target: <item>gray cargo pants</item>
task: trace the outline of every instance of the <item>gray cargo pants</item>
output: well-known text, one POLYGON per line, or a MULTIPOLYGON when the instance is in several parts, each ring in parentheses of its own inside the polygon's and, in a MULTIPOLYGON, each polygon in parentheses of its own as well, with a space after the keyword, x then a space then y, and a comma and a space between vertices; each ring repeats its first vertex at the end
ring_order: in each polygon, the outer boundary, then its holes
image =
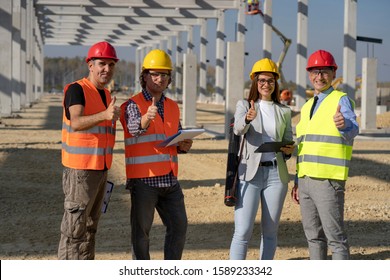
POLYGON ((68 168, 64 168, 63 173, 63 191, 65 196, 64 205, 64 213, 61 225, 61 236, 58 251, 58 259, 83 260, 95 258, 95 236, 97 229, 98 223, 101 213, 102 202, 104 197, 107 178, 107 171, 99 170, 79 170, 68 168))

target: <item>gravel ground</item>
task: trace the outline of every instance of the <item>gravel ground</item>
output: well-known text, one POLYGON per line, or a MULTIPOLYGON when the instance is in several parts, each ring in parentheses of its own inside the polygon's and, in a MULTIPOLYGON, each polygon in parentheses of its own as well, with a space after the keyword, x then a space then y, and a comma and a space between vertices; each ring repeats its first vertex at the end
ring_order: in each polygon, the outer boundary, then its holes
MULTIPOLYGON (((61 95, 44 95, 40 101, 12 118, 4 118, 0 120, 0 202, 1 220, 0 243, 0 259, 5 260, 33 259, 38 260, 55 259, 59 238, 59 229, 63 211, 63 197, 61 183, 62 169, 60 161, 61 95)), ((223 198, 227 151, 227 141, 217 139, 212 135, 206 133, 195 139, 191 153, 179 156, 180 168, 179 178, 184 190, 189 222, 187 241, 183 259, 192 260, 211 260, 228 259, 228 251, 233 231, 233 209, 223 205, 223 198)), ((351 259, 377 260, 390 259, 390 211, 389 207, 390 195, 390 138, 376 137, 355 140, 349 180, 347 182, 345 216, 351 248, 351 259)), ((96 259, 130 260, 129 194, 124 187, 124 167, 123 132, 119 126, 113 166, 109 173, 109 178, 116 184, 107 213, 102 216, 97 236, 96 259)), ((288 194, 283 210, 279 234, 279 245, 275 258, 281 260, 308 258, 307 247, 300 220, 299 208, 293 204, 288 194)), ((198 105, 197 120, 198 125, 221 125, 224 121, 223 106, 209 104, 198 105)), ((151 254, 153 259, 162 259, 164 229, 157 215, 151 234, 151 254)), ((258 259, 259 235, 259 226, 255 227, 248 254, 248 259, 258 259)), ((377 127, 390 129, 390 111, 377 117, 377 127)), ((292 178, 295 171, 295 156, 287 163, 292 178)), ((119 105, 125 100, 125 96, 118 96, 119 105)), ((293 125, 297 122, 299 115, 293 117, 293 125)))

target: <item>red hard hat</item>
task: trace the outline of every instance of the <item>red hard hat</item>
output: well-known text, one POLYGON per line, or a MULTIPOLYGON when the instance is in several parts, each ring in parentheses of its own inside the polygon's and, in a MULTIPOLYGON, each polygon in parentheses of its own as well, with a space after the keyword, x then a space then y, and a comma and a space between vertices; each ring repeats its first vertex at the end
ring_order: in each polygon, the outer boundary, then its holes
POLYGON ((99 42, 95 44, 89 49, 86 61, 87 62, 94 58, 98 58, 113 59, 116 63, 119 59, 117 57, 116 52, 114 48, 110 43, 106 42, 102 41, 104 42, 99 42))
POLYGON ((332 54, 324 50, 318 50, 315 52, 309 57, 308 62, 306 69, 307 70, 314 67, 333 67, 335 72, 336 71, 338 67, 332 54))

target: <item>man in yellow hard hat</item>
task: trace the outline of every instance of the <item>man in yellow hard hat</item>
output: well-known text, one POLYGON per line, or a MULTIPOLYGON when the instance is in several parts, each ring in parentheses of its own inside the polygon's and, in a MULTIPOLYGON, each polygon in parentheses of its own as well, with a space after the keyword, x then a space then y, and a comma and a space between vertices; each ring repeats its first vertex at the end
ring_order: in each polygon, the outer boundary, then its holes
POLYGON ((259 9, 259 0, 247 0, 247 10, 248 12, 255 11, 259 9))
POLYGON ((149 234, 153 221, 156 208, 166 228, 164 251, 164 259, 175 260, 181 259, 186 237, 187 225, 187 218, 184 201, 184 196, 177 178, 178 174, 178 153, 185 153, 189 151, 193 141, 189 139, 179 142, 177 146, 160 147, 160 143, 167 138, 175 134, 181 129, 179 108, 176 102, 166 97, 163 92, 171 82, 172 63, 170 57, 162 50, 154 49, 145 56, 139 80, 143 90, 122 104, 121 122, 124 130, 125 144, 125 157, 127 182, 126 187, 130 191, 131 199, 131 239, 134 259, 141 260, 150 259, 149 248, 149 234))

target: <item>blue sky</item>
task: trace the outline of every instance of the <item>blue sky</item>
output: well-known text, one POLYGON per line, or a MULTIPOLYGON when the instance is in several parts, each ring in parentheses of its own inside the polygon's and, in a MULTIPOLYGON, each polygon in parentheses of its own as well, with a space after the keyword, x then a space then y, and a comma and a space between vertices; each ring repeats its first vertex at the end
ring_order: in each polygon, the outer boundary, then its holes
MULTIPOLYGON (((390 0, 357 0, 357 36, 368 37, 382 39, 382 44, 375 44, 357 41, 357 75, 361 75, 361 63, 363 57, 377 57, 377 69, 378 81, 390 81, 390 34, 388 30, 390 26, 390 0)), ((340 70, 337 75, 342 75, 343 50, 344 22, 344 0, 309 0, 308 21, 308 55, 318 49, 325 49, 333 53, 340 70)), ((283 33, 286 37, 291 39, 292 43, 283 64, 283 71, 287 81, 295 81, 296 46, 297 32, 297 0, 273 0, 272 9, 273 25, 283 33)), ((261 58, 262 53, 263 21, 259 15, 250 16, 246 15, 246 34, 245 51, 249 53, 245 60, 245 76, 246 78, 254 62, 261 58)), ((89 47, 61 46, 44 46, 44 54, 49 57, 64 56, 72 57, 77 56, 85 56, 89 47)), ((208 20, 208 38, 207 57, 212 65, 215 60, 215 38, 216 20, 208 20)), ((225 24, 226 41, 235 41, 235 36, 237 11, 226 11, 225 24)), ((118 57, 128 61, 134 61, 135 53, 135 48, 117 47, 118 57)), ((283 48, 283 44, 277 35, 273 32, 272 53, 272 59, 277 60, 283 48)), ((194 28, 194 40, 195 46, 199 44, 198 28, 194 28)), ((194 52, 199 52, 197 47, 194 52)))

